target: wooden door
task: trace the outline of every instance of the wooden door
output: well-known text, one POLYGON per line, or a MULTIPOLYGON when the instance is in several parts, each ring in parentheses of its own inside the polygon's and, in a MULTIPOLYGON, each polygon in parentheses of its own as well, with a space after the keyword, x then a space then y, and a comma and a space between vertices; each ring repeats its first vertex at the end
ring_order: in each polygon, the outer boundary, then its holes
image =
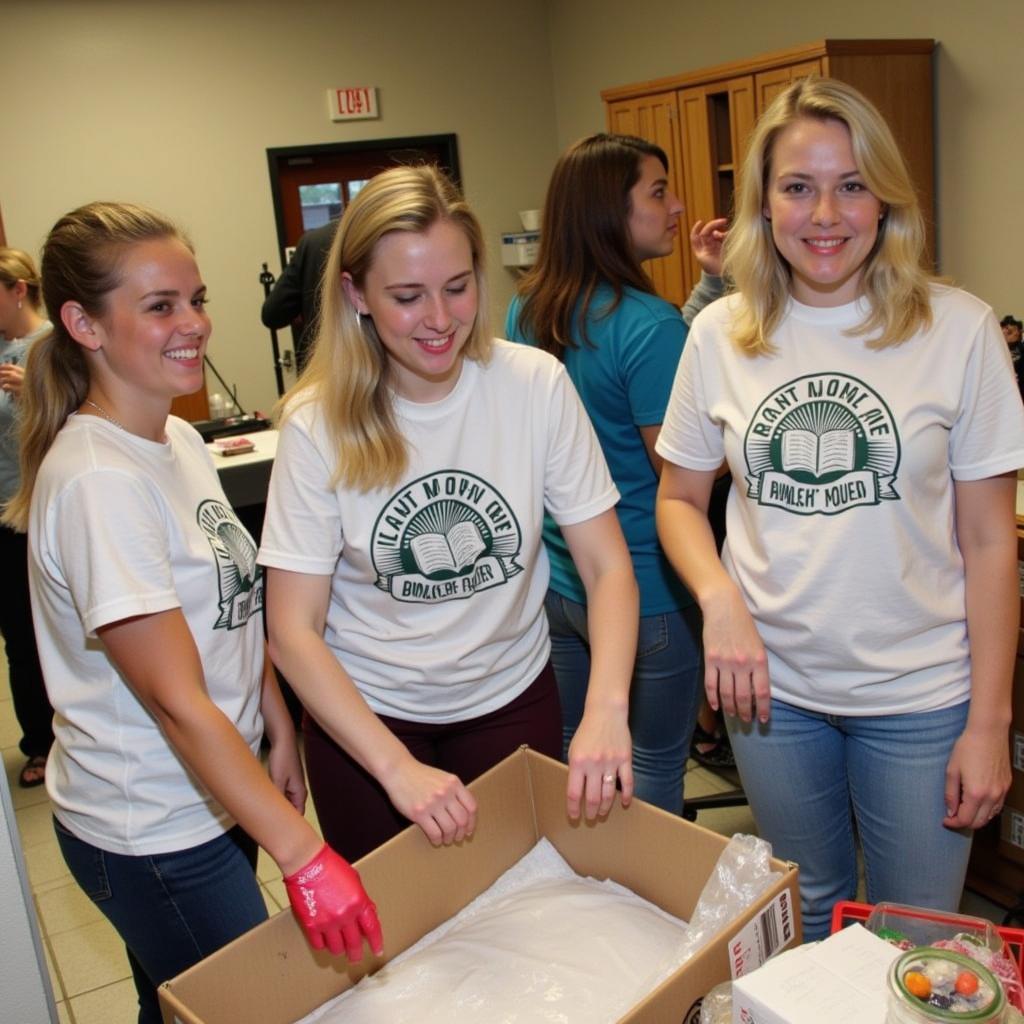
MULTIPOLYGON (((680 90, 678 97, 684 170, 684 194, 687 207, 686 215, 688 223, 732 215, 735 180, 755 121, 754 82, 752 76, 741 76, 727 81, 680 90)), ((687 254, 687 269, 691 282, 699 279, 701 267, 688 249, 687 254)))
MULTIPOLYGON (((669 159, 668 180, 670 189, 682 198, 683 193, 681 152, 678 133, 678 111, 676 95, 673 91, 609 104, 607 117, 609 130, 618 133, 635 135, 661 147, 669 159)), ((684 251, 688 251, 688 213, 684 212, 680 222, 679 240, 673 253, 666 257, 648 261, 644 265, 659 295, 675 305, 683 305, 692 285, 688 273, 688 259, 684 258, 684 251)))
MULTIPOLYGON (((286 265, 302 233, 339 217, 347 204, 369 178, 383 170, 398 165, 430 163, 439 166, 457 185, 461 186, 456 135, 440 135, 267 149, 268 161, 282 267, 286 265)), ((284 343, 278 366, 282 372, 282 383, 286 387, 295 382, 297 369, 292 353, 299 350, 302 328, 301 319, 291 325, 291 349, 284 343)))
MULTIPOLYGON (((709 220, 715 216, 715 158, 713 154, 707 87, 701 86, 679 91, 678 97, 681 143, 683 153, 685 220, 687 227, 698 220, 709 220)), ((686 277, 690 286, 699 279, 701 270, 687 244, 686 255, 686 277)))
POLYGON ((272 190, 280 242, 283 252, 295 245, 304 232, 336 218, 366 180, 383 170, 401 164, 434 163, 459 183, 459 169, 454 136, 448 135, 276 149, 268 150, 272 190))
POLYGON ((729 96, 730 124, 732 135, 732 148, 734 165, 737 173, 742 165, 757 117, 756 94, 755 85, 753 76, 748 75, 731 80, 727 84, 729 96))

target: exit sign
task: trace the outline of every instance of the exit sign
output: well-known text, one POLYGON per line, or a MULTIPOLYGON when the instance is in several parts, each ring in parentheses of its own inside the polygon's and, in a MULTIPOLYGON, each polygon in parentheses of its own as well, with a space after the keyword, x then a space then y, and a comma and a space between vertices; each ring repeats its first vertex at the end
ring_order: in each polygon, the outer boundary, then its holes
POLYGON ((378 117, 377 96, 377 87, 346 87, 327 90, 331 121, 339 121, 361 119, 373 119, 378 117))

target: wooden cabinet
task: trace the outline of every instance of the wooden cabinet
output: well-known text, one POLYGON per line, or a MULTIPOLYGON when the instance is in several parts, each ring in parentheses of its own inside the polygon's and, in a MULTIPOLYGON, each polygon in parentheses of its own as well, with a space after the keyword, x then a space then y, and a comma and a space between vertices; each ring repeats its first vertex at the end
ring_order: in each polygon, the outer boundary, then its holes
MULTIPOLYGON (((681 194, 686 208, 684 223, 688 227, 696 220, 728 215, 731 209, 735 178, 745 154, 747 141, 756 119, 756 84, 753 76, 748 75, 682 90, 679 94, 680 124, 682 139, 684 188, 681 194)), ((700 276, 700 268, 687 245, 683 231, 684 262, 687 268, 684 277, 685 295, 700 276)))
MULTIPOLYGON (((609 131, 634 134, 660 144, 671 160, 670 179, 686 206, 683 226, 688 229, 695 220, 731 215, 734 183, 756 118, 790 82, 813 73, 834 77, 856 86, 877 105, 888 121, 908 163, 922 203, 929 231, 929 254, 933 253, 934 213, 934 163, 932 113, 932 40, 823 40, 811 44, 672 77, 603 90, 609 131)), ((682 304, 701 272, 690 253, 684 229, 678 253, 647 265, 660 294, 673 303, 682 304)))
MULTIPOLYGON (((608 118, 611 131, 640 137, 656 144, 664 150, 669 160, 669 186, 678 196, 683 194, 681 171, 684 164, 681 155, 679 134, 677 129, 678 117, 677 92, 671 90, 664 93, 654 93, 623 102, 609 105, 608 118)), ((659 293, 675 304, 682 305, 687 293, 683 291, 685 275, 683 262, 689 259, 688 246, 678 245, 670 256, 650 261, 646 268, 659 293)))
POLYGON ((209 419, 210 413, 207 391, 204 384, 203 388, 192 394, 175 398, 172 402, 171 410, 172 414, 192 422, 209 419))
POLYGON ((803 77, 823 74, 821 60, 814 59, 757 73, 754 78, 759 112, 766 108, 790 83, 803 77))

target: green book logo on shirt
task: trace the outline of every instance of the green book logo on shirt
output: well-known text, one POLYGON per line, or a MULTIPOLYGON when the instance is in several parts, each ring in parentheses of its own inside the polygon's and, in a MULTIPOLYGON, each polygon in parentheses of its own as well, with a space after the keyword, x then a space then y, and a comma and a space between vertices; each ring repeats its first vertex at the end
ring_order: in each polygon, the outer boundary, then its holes
POLYGON ((760 405, 748 425, 744 442, 749 496, 762 505, 777 507, 799 515, 838 514, 851 508, 900 498, 894 487, 900 458, 900 443, 893 416, 879 395, 862 382, 848 375, 824 373, 802 376, 774 390, 760 405))
POLYGON ((375 524, 371 541, 371 554, 377 575, 376 586, 403 602, 430 603, 464 599, 501 584, 524 570, 515 560, 521 548, 521 529, 510 507, 501 494, 479 477, 453 469, 427 475, 406 485, 388 499, 375 524))
POLYGON ((219 614, 213 628, 234 629, 245 625, 252 615, 260 613, 263 607, 263 569, 256 564, 256 547, 247 531, 241 526, 232 510, 221 502, 213 499, 207 499, 200 503, 197 512, 197 522, 207 537, 216 559, 219 587, 219 614))

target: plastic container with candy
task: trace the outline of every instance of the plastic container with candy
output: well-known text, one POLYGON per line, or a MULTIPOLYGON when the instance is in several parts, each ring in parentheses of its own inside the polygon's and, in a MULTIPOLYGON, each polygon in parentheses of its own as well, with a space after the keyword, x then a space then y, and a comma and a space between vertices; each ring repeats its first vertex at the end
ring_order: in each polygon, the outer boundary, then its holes
POLYGON ((945 1024, 949 1022, 970 1022, 974 1024, 1002 1024, 1006 1019, 1006 997, 1003 987, 992 973, 975 960, 946 949, 927 946, 910 949, 892 963, 888 978, 889 995, 886 1024, 945 1024))
MULTIPOLYGON (((831 930, 836 931, 847 924, 859 922, 870 931, 905 950, 917 947, 931 946, 963 956, 991 973, 998 981, 1009 1005, 1017 1010, 1024 1010, 1024 986, 1021 979, 1021 967, 1024 960, 1024 930, 995 926, 990 922, 979 918, 887 903, 874 906, 846 901, 835 905, 831 930)), ((959 1020, 970 1019, 959 1015, 949 1019, 959 1020)))

